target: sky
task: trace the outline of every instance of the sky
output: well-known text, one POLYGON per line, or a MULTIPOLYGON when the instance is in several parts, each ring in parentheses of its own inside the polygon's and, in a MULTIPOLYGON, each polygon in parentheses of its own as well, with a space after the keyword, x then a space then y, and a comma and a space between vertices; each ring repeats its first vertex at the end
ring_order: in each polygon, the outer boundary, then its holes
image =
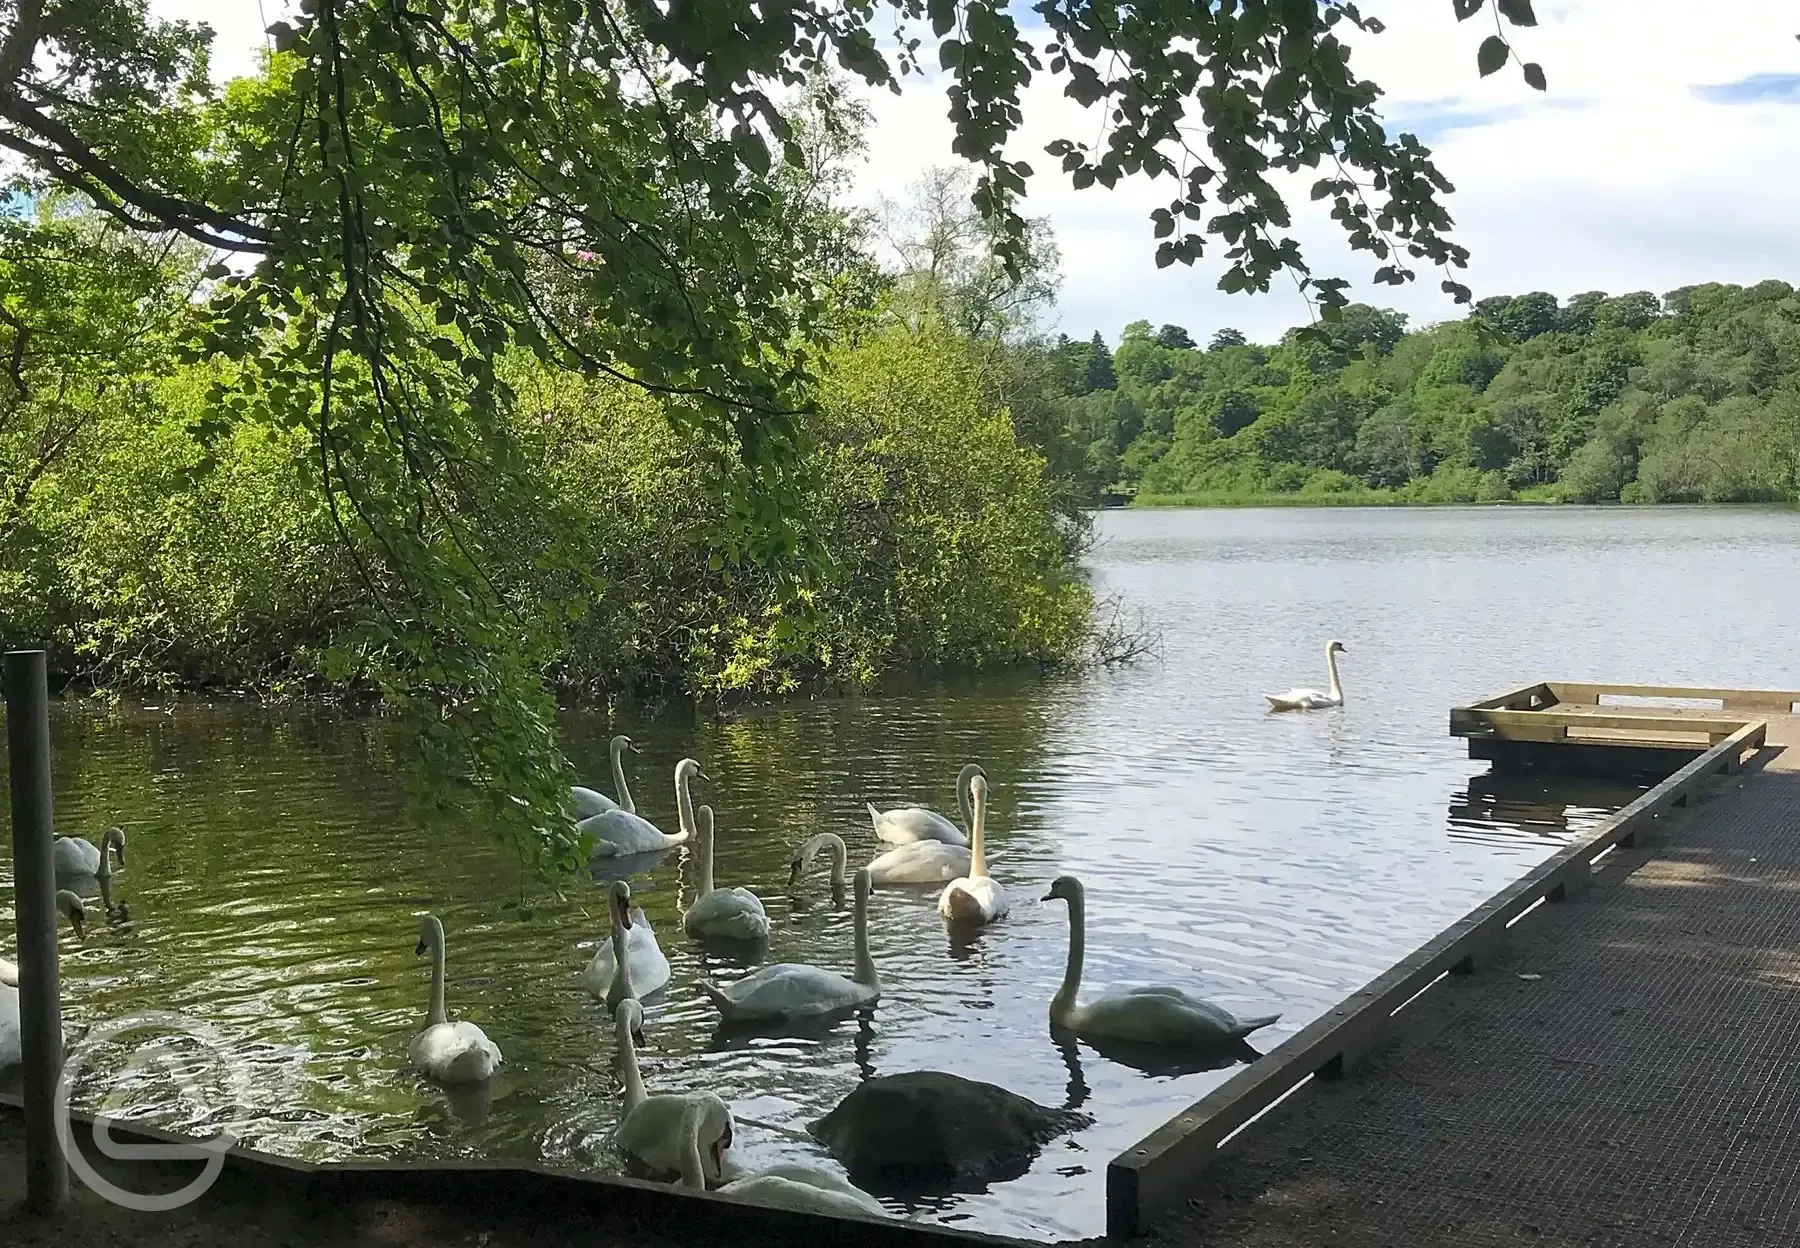
MULTIPOLYGON (((1473 253, 1462 279, 1480 297, 1529 291, 1664 291, 1709 280, 1750 284, 1771 277, 1800 282, 1800 17, 1793 0, 1730 0, 1704 21, 1692 0, 1535 0, 1538 27, 1507 32, 1522 58, 1542 63, 1550 83, 1546 94, 1529 90, 1513 65, 1484 80, 1475 69, 1475 48, 1494 28, 1488 11, 1459 25, 1447 0, 1363 0, 1361 8, 1387 24, 1383 35, 1354 37, 1352 68, 1383 86, 1382 115, 1390 131, 1411 130, 1425 142, 1457 191, 1447 199, 1458 241, 1473 253)), ((1149 209, 1172 198, 1173 183, 1138 180, 1075 192, 1041 149, 1052 138, 1096 135, 1100 119, 1061 96, 1059 83, 1045 75, 1025 92, 1025 126, 1008 153, 1036 168, 1025 212, 1050 219, 1062 254, 1062 283, 1052 327, 1082 338, 1097 330, 1113 341, 1131 320, 1184 325, 1198 340, 1227 325, 1265 342, 1310 316, 1293 283, 1280 280, 1267 296, 1228 295, 1216 289, 1221 260, 1156 270, 1149 209)), ((902 198, 923 165, 953 163, 942 80, 910 78, 902 96, 871 95, 876 123, 858 183, 859 198, 902 198)), ((1428 267, 1406 288, 1370 285, 1377 260, 1351 252, 1321 206, 1309 204, 1304 179, 1296 182, 1295 231, 1316 274, 1349 278, 1352 298, 1401 309, 1418 325, 1460 315, 1428 267)), ((265 21, 279 18, 284 0, 154 0, 159 14, 211 21, 218 35, 214 59, 220 74, 249 70, 265 21)))

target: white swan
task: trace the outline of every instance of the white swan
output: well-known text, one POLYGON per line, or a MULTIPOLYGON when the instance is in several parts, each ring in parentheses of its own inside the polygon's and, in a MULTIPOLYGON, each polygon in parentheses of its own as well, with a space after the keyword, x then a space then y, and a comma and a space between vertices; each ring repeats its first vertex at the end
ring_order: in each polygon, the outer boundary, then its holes
POLYGON ((807 964, 778 964, 762 968, 722 989, 703 979, 699 985, 727 1022, 758 1022, 813 1018, 871 1004, 880 997, 880 982, 869 950, 867 923, 871 879, 867 868, 857 871, 854 881, 854 938, 855 978, 851 978, 807 964))
POLYGON ((413 1067, 443 1083, 477 1083, 491 1078, 503 1060, 499 1049, 474 1022, 448 1020, 445 1004, 445 944, 442 923, 433 915, 422 916, 415 955, 432 957, 432 984, 427 1025, 413 1037, 408 1048, 413 1067))
POLYGON ((638 1065, 637 1045, 641 1040, 641 1006, 634 998, 620 1002, 614 1017, 624 1084, 624 1108, 611 1138, 614 1144, 652 1169, 667 1173, 682 1173, 686 1151, 704 1141, 705 1157, 702 1167, 702 1182, 719 1180, 724 1168, 726 1150, 732 1142, 733 1124, 728 1105, 714 1093, 700 1093, 647 1095, 638 1065), (686 1122, 690 1106, 696 1110, 700 1122, 690 1129, 686 1122))
POLYGON ((119 866, 125 866, 125 834, 122 828, 115 826, 106 829, 103 834, 100 848, 83 838, 69 837, 57 837, 53 845, 54 872, 64 875, 96 875, 100 867, 103 852, 110 847, 119 866))
MULTIPOLYGON (((887 1211, 872 1197, 843 1178, 827 1170, 797 1163, 782 1163, 762 1171, 737 1177, 716 1189, 717 1195, 765 1206, 838 1216, 887 1217, 887 1211)), ((700 1140, 706 1129, 706 1107, 695 1100, 685 1108, 682 1126, 684 1148, 681 1169, 681 1185, 704 1192, 707 1186, 700 1140)))
POLYGON ((642 911, 631 907, 629 883, 617 879, 608 886, 608 898, 611 917, 610 940, 600 945, 582 972, 582 983, 593 995, 603 998, 609 1012, 615 1012, 624 999, 651 995, 667 985, 671 975, 670 963, 659 946, 654 931, 642 911))
POLYGON ((636 750, 628 735, 614 735, 609 744, 612 775, 620 798, 616 801, 595 790, 581 786, 571 786, 571 795, 578 820, 618 809, 635 814, 635 804, 631 796, 624 771, 622 757, 625 752, 636 750))
POLYGON ((1329 674, 1329 693, 1313 689, 1296 687, 1282 694, 1264 694, 1274 711, 1320 709, 1342 705, 1344 700, 1336 662, 1336 654, 1348 652, 1341 641, 1331 640, 1326 647, 1326 657, 1329 674))
POLYGON ((920 841, 897 847, 871 860, 864 869, 870 873, 873 882, 878 885, 903 885, 945 883, 970 874, 971 856, 968 848, 939 841, 920 841))
MULTIPOLYGON (((0 1069, 16 1065, 23 1061, 21 999, 18 985, 19 967, 12 962, 0 961, 0 1069)), ((55 897, 57 909, 67 918, 79 937, 83 936, 84 904, 79 896, 68 890, 58 890, 55 897)))
MULTIPOLYGON (((964 832, 946 818, 928 809, 916 806, 897 807, 883 812, 870 803, 867 807, 877 839, 890 844, 903 845, 926 841, 940 841, 951 845, 966 846, 969 840, 964 832)), ((978 764, 970 763, 962 768, 957 780, 957 797, 965 828, 970 822, 968 787, 973 776, 986 775, 978 764)))
POLYGON ((760 899, 750 890, 740 887, 721 889, 714 886, 713 864, 715 827, 712 808, 702 804, 697 810, 697 847, 700 879, 698 896, 683 916, 684 929, 692 936, 750 940, 764 939, 771 934, 772 924, 760 899))
MULTIPOLYGON (((67 919, 78 939, 84 939, 85 904, 78 894, 65 889, 55 892, 55 902, 58 912, 67 919)), ((0 987, 17 987, 20 981, 18 963, 0 957, 0 987)))
POLYGON ((649 821, 629 810, 613 809, 581 819, 576 825, 578 831, 595 836, 594 854, 601 856, 619 856, 656 851, 683 844, 693 833, 693 813, 689 784, 692 777, 707 778, 694 759, 683 759, 675 767, 675 783, 680 831, 672 836, 663 833, 649 821))
POLYGON ((1169 1048, 1208 1048, 1239 1040, 1279 1019, 1279 1014, 1240 1019, 1225 1009, 1170 986, 1137 987, 1112 992, 1084 1005, 1077 1004, 1085 949, 1085 909, 1083 885, 1075 876, 1058 876, 1043 901, 1061 898, 1069 904, 1070 938, 1064 978, 1049 1007, 1051 1026, 1085 1037, 1169 1048))
POLYGON ((847 883, 847 848, 843 840, 834 833, 824 832, 815 835, 794 850, 790 862, 789 889, 795 889, 804 874, 809 871, 819 852, 829 849, 832 856, 831 888, 834 908, 842 908, 845 902, 847 883))
POLYGON ((985 777, 977 774, 970 781, 972 843, 970 848, 971 866, 967 876, 953 880, 940 895, 938 906, 940 915, 947 921, 975 925, 993 923, 1008 914, 1009 902, 1005 889, 988 874, 984 852, 985 805, 987 788, 985 777))

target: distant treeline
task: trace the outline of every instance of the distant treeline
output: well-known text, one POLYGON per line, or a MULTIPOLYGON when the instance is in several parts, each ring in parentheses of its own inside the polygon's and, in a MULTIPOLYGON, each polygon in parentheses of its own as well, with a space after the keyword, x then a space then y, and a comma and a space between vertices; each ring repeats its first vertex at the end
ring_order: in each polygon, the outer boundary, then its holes
POLYGON ((1140 501, 1245 502, 1290 498, 1299 501, 1475 502, 1480 501, 1772 502, 1800 500, 1800 297, 1788 283, 1771 279, 1751 287, 1712 283, 1655 294, 1583 292, 1563 302, 1545 291, 1480 300, 1467 318, 1408 333, 1403 313, 1357 304, 1315 336, 1292 330, 1276 345, 1252 345, 1236 329, 1219 329, 1202 345, 1180 326, 1134 322, 1114 349, 1101 336, 1053 345, 1069 442, 1085 447, 1078 474, 1090 496, 1112 489, 1135 490, 1140 501))

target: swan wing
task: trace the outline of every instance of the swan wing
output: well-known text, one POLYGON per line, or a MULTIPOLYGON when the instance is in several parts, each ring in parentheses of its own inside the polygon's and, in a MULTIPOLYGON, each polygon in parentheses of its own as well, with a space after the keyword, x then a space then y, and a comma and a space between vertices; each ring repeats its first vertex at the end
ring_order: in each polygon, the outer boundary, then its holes
MULTIPOLYGON (((771 1207, 841 1216, 886 1217, 888 1212, 872 1197, 846 1183, 840 1186, 811 1181, 796 1174, 767 1172, 732 1181, 718 1189, 718 1194, 734 1199, 771 1207)), ((781 1167, 785 1171, 800 1167, 781 1167)))
POLYGON ((1110 993, 1081 1007, 1080 1032, 1138 1043, 1169 1046, 1218 1044, 1245 1035, 1245 1026, 1226 1009, 1172 987, 1146 987, 1110 993))
POLYGON ((703 982, 703 988, 727 1019, 770 1020, 822 1014, 867 1003, 875 998, 875 991, 840 974, 805 964, 781 964, 765 967, 723 988, 703 982))
POLYGON ((1332 697, 1329 693, 1315 689, 1297 687, 1282 694, 1268 694, 1264 695, 1275 709, 1313 709, 1341 705, 1341 699, 1332 697))
MULTIPOLYGON (((649 996, 667 985, 671 976, 671 966, 656 938, 653 930, 640 911, 633 914, 633 922, 628 934, 627 951, 632 988, 641 997, 649 996)), ((610 950, 610 941, 606 947, 610 950)))
POLYGON ((874 884, 924 884, 948 882, 967 875, 970 868, 970 853, 967 848, 936 841, 924 841, 898 847, 873 859, 868 866, 874 884))
POLYGON ((501 1063, 500 1050, 477 1025, 467 1022, 447 1022, 427 1026, 414 1037, 410 1047, 414 1067, 444 1083, 479 1082, 490 1078, 501 1063))
POLYGON ((965 847, 968 842, 965 834, 945 817, 925 808, 914 806, 897 807, 884 812, 870 804, 868 808, 876 837, 887 844, 904 845, 932 841, 965 847))
POLYGON ((697 900, 684 917, 684 928, 690 935, 746 940, 761 939, 771 934, 772 926, 762 902, 749 889, 739 888, 715 889, 697 900))
POLYGON ((579 820, 576 826, 579 832, 595 837, 594 853, 599 856, 621 856, 658 850, 680 841, 664 834, 654 825, 640 816, 617 808, 579 820))
POLYGON ((16 988, 0 985, 0 1069, 22 1063, 22 1037, 19 993, 16 988))
POLYGON ((577 819, 584 819, 620 808, 616 802, 598 791, 582 786, 571 786, 571 798, 575 807, 577 819))
POLYGON ((1009 909, 1009 900, 1003 887, 992 876, 958 878, 947 885, 939 900, 939 914, 947 920, 970 923, 991 923, 1005 916, 1009 909))
POLYGON ((62 837, 56 839, 53 846, 54 871, 65 874, 96 874, 100 864, 100 851, 96 846, 82 838, 62 837))

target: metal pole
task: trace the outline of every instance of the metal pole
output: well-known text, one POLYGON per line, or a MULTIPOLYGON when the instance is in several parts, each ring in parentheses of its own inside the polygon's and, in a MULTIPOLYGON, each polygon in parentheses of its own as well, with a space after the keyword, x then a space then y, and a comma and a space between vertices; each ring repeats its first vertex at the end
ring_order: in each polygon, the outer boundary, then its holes
POLYGON ((58 1141, 53 1109, 63 1059, 53 841, 52 779, 46 652, 33 650, 5 653, 3 675, 10 771, 17 938, 19 956, 27 1192, 26 1207, 37 1214, 61 1210, 68 1196, 68 1169, 58 1141))

